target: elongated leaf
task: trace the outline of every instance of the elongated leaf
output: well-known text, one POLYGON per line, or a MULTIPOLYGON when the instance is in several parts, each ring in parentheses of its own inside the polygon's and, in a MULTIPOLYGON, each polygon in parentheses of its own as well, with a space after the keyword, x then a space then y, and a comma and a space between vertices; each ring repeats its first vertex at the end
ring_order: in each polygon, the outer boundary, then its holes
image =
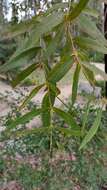
POLYGON ((57 130, 64 134, 64 135, 69 136, 80 137, 81 136, 81 132, 78 130, 70 129, 58 127, 54 129, 56 129, 57 130))
POLYGON ((72 116, 72 115, 66 112, 65 112, 62 110, 58 108, 54 107, 53 109, 55 113, 59 115, 72 129, 79 130, 80 131, 79 127, 72 116))
MULTIPOLYGON (((46 33, 51 31, 54 27, 58 26, 63 20, 63 13, 59 12, 60 13, 54 13, 47 16, 42 19, 42 20, 35 29, 35 31, 34 31, 32 36, 31 39, 32 40, 39 41, 38 40, 41 36, 42 35, 46 34, 46 33)), ((30 41, 32 42, 34 41, 30 41)))
POLYGON ((96 74, 98 74, 103 77, 106 82, 107 80, 107 74, 93 64, 86 62, 82 62, 83 65, 91 70, 96 74))
POLYGON ((72 6, 69 14, 69 19, 72 20, 79 16, 82 11, 86 6, 88 4, 89 0, 79 0, 79 3, 75 6, 73 10, 72 11, 72 6))
POLYGON ((85 111, 83 116, 82 129, 82 135, 84 135, 84 134, 85 130, 84 132, 87 122, 89 121, 87 121, 90 108, 90 101, 88 101, 87 105, 86 103, 85 111))
POLYGON ((51 8, 49 8, 47 12, 46 11, 45 15, 49 15, 48 14, 53 12, 54 11, 58 11, 62 9, 64 9, 68 7, 68 3, 64 2, 60 2, 62 3, 57 3, 53 4, 51 8))
POLYGON ((97 38, 97 42, 99 42, 102 44, 100 45, 106 46, 107 42, 105 38, 104 39, 104 34, 100 32, 100 31, 97 27, 94 21, 91 21, 93 20, 89 17, 82 15, 78 18, 78 26, 83 32, 87 34, 91 37, 96 40, 97 38))
POLYGON ((30 101, 34 96, 35 98, 35 96, 38 92, 45 84, 42 84, 33 89, 30 93, 25 99, 21 106, 20 105, 20 109, 24 108, 30 101))
POLYGON ((80 150, 85 147, 88 142, 90 142, 90 141, 95 135, 96 134, 101 122, 102 112, 102 111, 103 110, 99 109, 98 113, 93 125, 90 129, 85 137, 82 142, 79 149, 80 150))
POLYGON ((78 87, 79 77, 81 67, 78 63, 76 66, 76 71, 75 69, 73 80, 72 93, 72 106, 73 106, 76 100, 78 87))
POLYGON ((35 27, 36 27, 37 24, 41 21, 42 17, 42 15, 38 15, 34 16, 31 18, 20 22, 20 23, 12 25, 6 28, 7 30, 4 32, 3 37, 4 39, 13 38, 17 37, 18 36, 27 32, 29 32, 35 27))
MULTIPOLYGON (((32 110, 26 114, 20 117, 18 117, 14 120, 10 120, 12 121, 8 123, 7 121, 6 126, 8 126, 10 130, 11 127, 11 129, 21 124, 25 124, 31 120, 35 117, 39 115, 40 115, 41 111, 41 109, 34 109, 32 110)), ((8 128, 7 129, 8 131, 8 128)))
POLYGON ((56 85, 57 84, 51 83, 49 83, 49 91, 51 104, 53 106, 55 102, 55 98, 57 97, 60 92, 56 85))
POLYGON ((16 87, 19 83, 20 85, 20 81, 21 82, 27 77, 41 65, 38 64, 33 64, 31 65, 24 70, 19 74, 18 74, 16 78, 11 82, 13 87, 16 87))
POLYGON ((60 89, 55 85, 57 84, 51 83, 49 83, 50 90, 57 96, 60 94, 60 89))
POLYGON ((58 62, 50 72, 49 77, 49 81, 53 83, 55 83, 62 79, 68 71, 69 71, 73 64, 72 58, 70 57, 65 57, 67 58, 63 58, 59 64, 58 62))
POLYGON ((48 58, 54 54, 55 54, 58 47, 61 41, 64 31, 64 27, 60 25, 58 28, 58 32, 57 30, 55 37, 53 38, 52 39, 48 45, 46 49, 45 54, 46 58, 48 58))
POLYGON ((84 65, 82 63, 82 70, 86 78, 92 86, 95 86, 95 79, 93 71, 88 68, 84 65))
POLYGON ((37 15, 33 17, 26 21, 22 21, 18 24, 14 24, 13 26, 9 27, 5 33, 4 39, 5 38, 10 38, 10 37, 12 38, 25 33, 26 32, 28 32, 35 28, 37 24, 38 24, 43 21, 41 20, 45 18, 44 17, 48 16, 49 14, 54 12, 55 10, 55 12, 68 7, 68 3, 56 3, 52 5, 52 7, 47 10, 44 14, 45 15, 37 15))
MULTIPOLYGON (((63 18, 64 14, 60 12, 56 13, 54 13, 50 15, 44 17, 40 23, 38 24, 37 25, 31 34, 29 38, 24 40, 22 47, 18 49, 17 50, 14 55, 9 61, 8 63, 1 66, 0 71, 0 72, 4 72, 12 69, 23 65, 36 55, 36 50, 38 50, 38 47, 37 47, 40 37, 48 32, 49 32, 55 27, 60 24, 63 20, 63 18)), ((40 51, 40 48, 39 49, 40 51)))
POLYGON ((51 122, 51 112, 50 103, 49 94, 47 93, 44 97, 42 103, 42 114, 41 115, 44 128, 45 127, 49 127, 51 122))
POLYGON ((28 50, 23 51, 19 53, 16 52, 10 59, 8 62, 0 67, 0 72, 6 72, 12 69, 22 66, 29 63, 28 62, 29 60, 30 62, 32 58, 34 58, 40 49, 40 47, 34 47, 28 50))
POLYGON ((95 52, 99 52, 105 54, 107 53, 107 47, 103 46, 101 43, 100 41, 100 43, 96 40, 89 37, 84 37, 80 36, 82 37, 76 37, 75 40, 76 44, 81 48, 85 49, 86 48, 90 50, 94 50, 95 52))
POLYGON ((59 13, 54 13, 47 16, 43 17, 41 21, 35 28, 31 33, 29 39, 26 39, 24 43, 23 42, 23 46, 21 50, 20 48, 20 52, 28 50, 36 46, 37 46, 37 44, 38 42, 41 37, 42 36, 49 32, 50 32, 54 29, 53 28, 57 26, 63 22, 63 18, 64 14, 61 12, 57 12, 59 13))
POLYGON ((2 141, 10 139, 14 139, 15 141, 15 139, 25 137, 29 135, 41 133, 46 134, 49 132, 49 128, 40 127, 40 128, 25 129, 14 131, 10 131, 6 132, 8 131, 3 131, 3 135, 2 133, 0 140, 2 141))
POLYGON ((98 19, 99 13, 97 10, 90 8, 86 7, 83 11, 84 14, 85 12, 85 15, 91 16, 98 19))

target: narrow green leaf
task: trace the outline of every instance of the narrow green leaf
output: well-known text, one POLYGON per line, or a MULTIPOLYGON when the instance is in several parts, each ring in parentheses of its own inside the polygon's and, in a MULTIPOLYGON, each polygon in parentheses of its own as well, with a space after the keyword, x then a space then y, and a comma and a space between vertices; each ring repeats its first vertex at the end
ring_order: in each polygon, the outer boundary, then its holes
POLYGON ((29 61, 34 58, 40 49, 40 47, 32 47, 34 48, 30 48, 26 50, 24 50, 21 52, 17 51, 19 52, 16 51, 14 55, 12 56, 8 62, 0 67, 0 72, 6 72, 12 69, 17 68, 26 64, 28 64, 29 61))
POLYGON ((16 87, 19 83, 20 85, 20 81, 21 82, 27 77, 41 65, 38 64, 33 64, 31 65, 24 70, 16 76, 16 78, 11 82, 13 87, 16 87))
POLYGON ((89 83, 93 86, 95 86, 95 79, 93 71, 86 67, 85 65, 81 64, 82 68, 82 70, 85 76, 89 83))
POLYGON ((60 12, 56 13, 58 12, 54 13, 53 13, 47 16, 44 16, 41 21, 42 22, 38 23, 34 30, 30 33, 30 35, 28 39, 25 39, 24 43, 23 41, 23 46, 21 50, 20 49, 20 53, 22 50, 22 52, 30 49, 36 46, 37 46, 37 44, 41 37, 47 33, 52 31, 53 29, 54 28, 63 22, 64 13, 60 12))
POLYGON ((83 32, 87 34, 91 37, 96 40, 97 38, 97 42, 98 42, 104 45, 105 47, 107 43, 107 42, 105 38, 104 39, 104 34, 102 33, 101 32, 97 27, 94 21, 89 17, 82 15, 78 18, 78 26, 83 32))
POLYGON ((12 25, 8 27, 7 28, 7 29, 4 33, 3 37, 6 39, 9 38, 13 38, 25 33, 30 31, 34 28, 32 27, 35 27, 37 23, 39 23, 41 18, 43 17, 39 15, 37 15, 27 20, 23 21, 20 22, 20 23, 12 25))
POLYGON ((45 127, 49 127, 51 122, 51 113, 50 102, 49 95, 47 92, 43 99, 42 104, 42 114, 41 115, 44 128, 45 127))
POLYGON ((93 64, 91 64, 87 62, 82 62, 83 65, 91 70, 96 74, 98 74, 103 77, 106 82, 107 80, 107 74, 103 71, 101 70, 93 64))
POLYGON ((65 26, 61 25, 59 27, 58 25, 58 30, 57 30, 55 35, 48 44, 46 50, 44 54, 46 57, 47 58, 48 58, 56 53, 57 48, 58 50, 59 45, 61 42, 62 36, 63 38, 64 31, 64 27, 65 26))
MULTIPOLYGON (((31 120, 35 117, 39 115, 40 115, 41 111, 41 109, 32 109, 31 111, 24 115, 20 117, 18 117, 10 122, 8 123, 7 121, 6 126, 10 127, 9 128, 10 129, 11 127, 11 129, 21 124, 25 124, 31 120)), ((8 128, 6 129, 8 130, 8 128)))
POLYGON ((73 106, 76 100, 78 87, 79 77, 81 67, 80 64, 77 64, 76 67, 73 78, 73 82, 72 91, 72 106, 73 106))
POLYGON ((52 107, 53 106, 55 102, 55 98, 59 95, 60 92, 55 83, 49 83, 49 91, 51 103, 52 107))
POLYGON ((85 37, 81 36, 82 37, 77 37, 74 39, 76 44, 81 48, 85 49, 86 48, 90 50, 94 50, 95 52, 99 52, 105 54, 107 53, 107 47, 105 47, 105 46, 101 44, 102 43, 97 40, 93 39, 89 37, 85 37))
POLYGON ((86 7, 83 11, 84 14, 90 16, 91 16, 98 19, 99 15, 99 12, 97 10, 90 8, 86 7))
POLYGON ((32 90, 28 96, 27 96, 22 104, 19 109, 21 109, 25 107, 30 101, 34 96, 35 98, 35 96, 38 92, 45 84, 42 84, 38 86, 32 90))
POLYGON ((78 125, 75 121, 71 114, 63 111, 64 110, 62 110, 58 108, 54 107, 53 109, 55 113, 59 115, 72 129, 79 130, 80 132, 80 129, 78 125))
POLYGON ((82 127, 82 135, 84 135, 86 125, 88 121, 87 121, 90 108, 90 101, 88 101, 87 105, 86 103, 85 111, 83 116, 82 127))
POLYGON ((60 94, 60 89, 56 86, 57 85, 53 83, 49 83, 49 87, 52 92, 57 96, 60 94))
POLYGON ((77 17, 81 14, 82 10, 84 10, 84 9, 88 3, 90 1, 88 0, 79 0, 79 2, 73 9, 72 11, 72 6, 69 14, 69 18, 71 21, 77 17))
POLYGON ((54 11, 58 11, 62 9, 62 10, 68 7, 68 3, 62 2, 61 3, 57 3, 53 4, 51 8, 50 7, 46 13, 45 12, 46 15, 53 12, 54 11))
POLYGON ((48 80, 53 83, 55 83, 62 79, 68 71, 69 71, 73 64, 72 58, 70 57, 65 57, 67 58, 63 58, 59 64, 58 62, 50 72, 48 80))
POLYGON ((102 109, 99 109, 98 114, 97 112, 97 116, 94 122, 92 127, 90 129, 85 137, 82 142, 79 149, 80 150, 85 147, 88 142, 90 142, 90 140, 94 137, 97 132, 101 122, 102 114, 102 109))
POLYGON ((69 136, 80 137, 81 136, 81 132, 78 130, 70 129, 58 127, 54 129, 56 129, 57 130, 64 134, 64 135, 69 136))
POLYGON ((41 134, 39 133, 47 134, 49 132, 49 128, 40 127, 40 128, 25 129, 23 129, 15 131, 10 131, 6 132, 8 131, 3 131, 3 132, 0 139, 2 141, 10 139, 14 139, 14 140, 18 138, 22 138, 27 136, 30 135, 39 134, 37 133, 41 134))

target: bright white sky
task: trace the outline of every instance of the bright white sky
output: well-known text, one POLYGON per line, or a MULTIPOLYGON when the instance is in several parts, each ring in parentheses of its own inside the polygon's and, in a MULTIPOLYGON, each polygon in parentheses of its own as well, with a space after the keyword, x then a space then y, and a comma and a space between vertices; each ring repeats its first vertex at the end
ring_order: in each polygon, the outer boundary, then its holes
MULTIPOLYGON (((7 19, 8 17, 8 21, 9 19, 10 21, 12 14, 11 8, 8 12, 7 19)), ((10 2, 11 4, 12 0, 7 0, 9 4, 10 2)), ((17 0, 17 2, 23 2, 23 0, 17 0)))

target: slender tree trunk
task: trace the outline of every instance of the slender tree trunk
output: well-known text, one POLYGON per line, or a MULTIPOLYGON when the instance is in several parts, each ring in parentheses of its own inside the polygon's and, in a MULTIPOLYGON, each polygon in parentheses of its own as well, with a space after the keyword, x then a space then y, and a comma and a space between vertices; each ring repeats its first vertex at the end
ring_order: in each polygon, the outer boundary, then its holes
MULTIPOLYGON (((107 38, 107 4, 104 4, 104 33, 106 40, 107 38)), ((107 73, 107 54, 104 55, 105 67, 105 73, 107 73)), ((107 99, 107 82, 106 80, 105 87, 105 95, 107 99)))

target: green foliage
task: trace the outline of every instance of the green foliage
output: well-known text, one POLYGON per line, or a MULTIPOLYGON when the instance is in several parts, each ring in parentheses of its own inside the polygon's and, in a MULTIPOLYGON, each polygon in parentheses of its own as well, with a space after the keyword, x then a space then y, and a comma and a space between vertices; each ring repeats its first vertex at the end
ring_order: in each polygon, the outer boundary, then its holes
MULTIPOLYGON (((96 133, 100 124, 101 116, 98 111, 96 119, 90 130, 86 128, 83 135, 81 128, 81 125, 77 124, 72 114, 71 114, 76 102, 80 69, 82 71, 86 78, 93 88, 95 87, 95 79, 94 72, 98 73, 107 81, 107 76, 104 72, 92 65, 88 61, 88 54, 90 50, 106 54, 107 52, 106 40, 104 39, 103 35, 98 28, 94 23, 95 15, 93 20, 92 10, 91 13, 88 8, 88 1, 84 0, 81 0, 77 3, 66 3, 56 4, 52 7, 47 9, 44 13, 38 15, 30 20, 27 21, 27 24, 23 23, 19 23, 11 32, 11 37, 15 37, 26 33, 25 37, 22 44, 16 51, 7 63, 0 68, 0 72, 5 72, 14 68, 20 67, 26 64, 26 69, 20 73, 12 83, 14 87, 16 86, 32 73, 38 66, 43 70, 45 77, 43 85, 37 86, 30 94, 24 102, 21 107, 24 107, 36 94, 45 84, 45 91, 46 93, 43 98, 41 105, 39 109, 34 109, 22 116, 12 120, 7 127, 6 131, 8 137, 14 137, 15 135, 19 137, 30 134, 35 133, 39 131, 49 132, 50 142, 50 146, 52 146, 53 133, 54 129, 68 135, 78 136, 82 139, 85 134, 81 147, 82 149, 92 138, 96 133), (66 105, 58 96, 59 90, 57 87, 58 83, 68 72, 73 66, 76 67, 73 80, 72 96, 70 105, 66 105), (15 133, 13 129, 19 125, 24 125, 38 115, 41 115, 43 125, 40 129, 30 130, 29 132, 22 129, 22 128, 15 133), (59 116, 69 125, 67 129, 63 128, 57 128, 53 119, 55 113, 59 116), (55 108, 54 103, 55 103, 55 99, 59 99, 67 108, 67 112, 58 108, 55 108), (78 31, 78 35, 75 35, 73 29, 76 24, 78 31), (57 63, 53 63, 53 59, 56 57, 58 58, 56 62, 57 63)), ((102 109, 104 101, 100 100, 99 101, 102 109)))
POLYGON ((79 149, 81 150, 93 137, 96 133, 101 122, 102 112, 102 110, 99 110, 98 113, 97 117, 94 122, 93 125, 83 140, 81 144, 79 149))
MULTIPOLYGON (((0 187, 7 182, 4 180, 11 181, 17 181, 21 185, 24 190, 30 190, 38 188, 50 189, 52 190, 61 188, 63 190, 66 188, 69 190, 73 189, 77 187, 83 190, 98 189, 106 183, 107 179, 106 164, 106 160, 107 156, 106 149, 107 142, 104 137, 102 139, 102 134, 107 132, 106 126, 107 118, 107 113, 103 110, 103 116, 102 121, 100 125, 99 131, 99 135, 94 137, 92 141, 87 145, 87 147, 80 151, 78 151, 78 147, 80 143, 80 139, 69 136, 54 130, 53 139, 54 137, 53 150, 53 157, 54 158, 50 159, 49 150, 49 137, 48 133, 39 133, 35 139, 35 134, 29 134, 26 136, 24 136, 20 139, 18 138, 12 141, 5 142, 5 146, 1 149, 0 158, 0 170, 1 174, 0 181, 0 187)), ((88 114, 88 121, 86 126, 88 130, 92 124, 97 111, 92 107, 90 106, 88 114)), ((78 121, 82 126, 82 117, 86 111, 86 107, 82 109, 78 107, 75 111, 77 114, 78 121)), ((62 121, 58 120, 59 127, 63 129, 63 125, 62 121)))
POLYGON ((72 93, 73 91, 72 96, 72 104, 73 106, 76 100, 78 87, 79 77, 80 72, 81 68, 79 64, 77 64, 76 68, 74 73, 73 80, 72 93))

